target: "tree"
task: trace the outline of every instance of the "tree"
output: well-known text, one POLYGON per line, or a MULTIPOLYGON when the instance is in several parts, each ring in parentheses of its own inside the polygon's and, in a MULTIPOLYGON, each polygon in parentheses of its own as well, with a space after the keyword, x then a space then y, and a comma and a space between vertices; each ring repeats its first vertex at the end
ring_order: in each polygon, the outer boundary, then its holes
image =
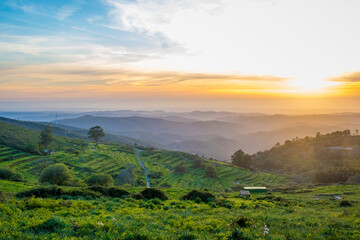
POLYGON ((40 180, 40 182, 45 183, 49 183, 59 185, 64 185, 70 181, 72 177, 72 172, 63 164, 55 164, 46 168, 41 175, 40 180))
POLYGON ((205 170, 206 176, 213 178, 216 178, 217 177, 217 173, 215 167, 211 165, 208 165, 205 170))
POLYGON ((252 161, 252 156, 248 154, 245 154, 241 149, 237 151, 231 156, 231 158, 232 164, 240 167, 247 168, 247 169, 250 168, 252 161))
POLYGON ((105 136, 103 129, 99 126, 95 126, 95 127, 90 128, 88 132, 88 136, 89 138, 94 140, 96 143, 97 144, 100 138, 105 136))
POLYGON ((44 147, 45 149, 49 149, 48 148, 50 144, 53 140, 52 130, 49 124, 48 124, 40 134, 41 142, 40 140, 40 145, 44 147))
POLYGON ((112 177, 110 175, 106 174, 93 174, 86 180, 86 184, 87 184, 90 186, 98 186, 109 187, 113 186, 114 181, 112 177))

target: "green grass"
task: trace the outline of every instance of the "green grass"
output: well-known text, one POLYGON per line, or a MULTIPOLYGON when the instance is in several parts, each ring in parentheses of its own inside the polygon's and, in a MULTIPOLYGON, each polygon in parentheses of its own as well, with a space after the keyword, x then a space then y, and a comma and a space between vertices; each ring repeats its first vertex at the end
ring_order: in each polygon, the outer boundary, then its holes
POLYGON ((4 180, 0 180, 0 191, 7 192, 15 193, 18 192, 30 189, 35 186, 32 185, 32 184, 20 182, 16 182, 4 180))
MULTIPOLYGON (((183 189, 167 189, 166 192, 170 199, 165 201, 147 201, 128 198, 121 199, 111 198, 83 199, 85 198, 43 199, 32 198, 28 199, 18 199, 12 198, 0 203, 0 239, 136 239, 232 239, 234 233, 242 234, 243 238, 234 239, 276 239, 280 240, 291 239, 359 239, 360 215, 360 186, 340 185, 295 190, 262 194, 254 194, 249 198, 245 199, 234 193, 215 193, 219 201, 206 203, 197 203, 180 199, 187 191, 183 189), (340 207, 339 202, 328 197, 317 200, 316 193, 338 193, 343 199, 352 202, 352 207, 340 207), (268 235, 264 238, 263 230, 265 223, 270 230, 268 235), (237 224, 238 219, 245 219, 244 224, 237 224)), ((133 192, 138 192, 142 189, 127 189, 133 192)))

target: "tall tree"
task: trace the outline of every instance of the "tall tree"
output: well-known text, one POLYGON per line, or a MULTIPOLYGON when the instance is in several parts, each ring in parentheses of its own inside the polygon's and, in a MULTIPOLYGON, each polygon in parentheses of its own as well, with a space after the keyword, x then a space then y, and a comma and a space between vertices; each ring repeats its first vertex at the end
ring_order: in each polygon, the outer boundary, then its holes
POLYGON ((49 124, 48 124, 40 134, 41 142, 40 140, 40 145, 44 147, 45 149, 49 149, 48 148, 50 144, 53 140, 52 130, 49 124))
POLYGON ((245 154, 241 149, 237 151, 231 156, 231 158, 232 164, 238 166, 245 168, 250 168, 252 161, 252 156, 248 154, 245 154))
POLYGON ((88 137, 91 139, 93 139, 96 143, 97 144, 100 138, 105 136, 103 129, 99 126, 95 126, 95 127, 90 128, 88 133, 88 137))

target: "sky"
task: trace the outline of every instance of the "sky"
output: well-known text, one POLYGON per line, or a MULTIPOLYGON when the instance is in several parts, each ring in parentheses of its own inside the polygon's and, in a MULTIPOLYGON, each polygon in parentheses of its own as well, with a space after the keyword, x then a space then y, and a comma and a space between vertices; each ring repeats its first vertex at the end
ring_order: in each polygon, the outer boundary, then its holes
POLYGON ((105 109, 111 109, 218 110, 242 112, 277 112, 281 113, 328 112, 360 112, 360 13, 360 1, 355 0, 137 0, 1 0, 0 5, 0 110, 105 109))

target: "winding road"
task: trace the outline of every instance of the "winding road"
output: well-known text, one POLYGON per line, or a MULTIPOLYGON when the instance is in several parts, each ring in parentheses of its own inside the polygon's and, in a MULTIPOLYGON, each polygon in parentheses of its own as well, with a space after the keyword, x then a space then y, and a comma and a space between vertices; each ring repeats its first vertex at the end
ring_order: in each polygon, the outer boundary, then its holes
POLYGON ((147 184, 147 188, 150 188, 151 187, 148 175, 149 175, 149 171, 148 170, 145 166, 142 160, 141 161, 140 153, 143 151, 137 148, 135 148, 135 149, 137 153, 137 157, 140 162, 142 167, 145 171, 146 175, 145 173, 145 179, 147 184))

